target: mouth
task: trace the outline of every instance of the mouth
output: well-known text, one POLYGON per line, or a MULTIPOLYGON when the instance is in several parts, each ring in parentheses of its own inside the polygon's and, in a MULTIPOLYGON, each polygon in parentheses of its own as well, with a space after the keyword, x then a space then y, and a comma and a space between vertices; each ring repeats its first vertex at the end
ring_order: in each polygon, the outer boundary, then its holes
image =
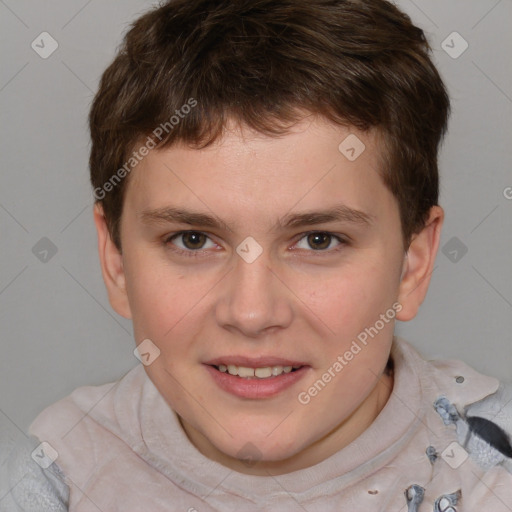
POLYGON ((222 373, 226 373, 233 376, 245 379, 272 379, 281 375, 296 372, 305 366, 303 365, 279 365, 256 367, 240 366, 233 364, 219 364, 217 365, 209 365, 222 373))
POLYGON ((249 399, 261 399, 274 397, 295 385, 309 374, 312 367, 301 362, 274 358, 266 358, 252 359, 229 356, 228 357, 207 362, 205 367, 216 385, 221 389, 240 398, 249 399))

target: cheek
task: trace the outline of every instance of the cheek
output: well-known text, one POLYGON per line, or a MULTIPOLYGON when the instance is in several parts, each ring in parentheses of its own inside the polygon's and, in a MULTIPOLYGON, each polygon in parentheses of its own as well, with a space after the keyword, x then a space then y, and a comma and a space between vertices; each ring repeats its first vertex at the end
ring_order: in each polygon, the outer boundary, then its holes
POLYGON ((133 316, 134 332, 137 340, 142 337, 163 341, 166 336, 193 306, 194 292, 190 289, 190 283, 186 283, 182 275, 168 266, 156 263, 148 256, 141 254, 134 254, 126 264, 125 269, 128 297, 133 316))
POLYGON ((369 265, 362 268, 354 266, 346 267, 324 279, 305 278, 300 281, 298 297, 306 297, 304 301, 308 308, 315 314, 318 319, 323 321, 329 329, 331 335, 343 335, 344 340, 351 336, 355 336, 364 328, 374 324, 381 314, 385 313, 393 305, 396 289, 389 274, 382 271, 382 267, 369 265))

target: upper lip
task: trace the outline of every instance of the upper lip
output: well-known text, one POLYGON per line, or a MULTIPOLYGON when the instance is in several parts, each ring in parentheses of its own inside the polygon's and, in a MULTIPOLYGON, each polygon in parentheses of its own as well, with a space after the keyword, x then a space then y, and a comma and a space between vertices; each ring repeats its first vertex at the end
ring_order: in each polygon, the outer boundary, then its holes
POLYGON ((215 358, 205 362, 204 364, 215 366, 222 364, 227 365, 233 365, 251 368, 257 368, 277 366, 306 366, 306 363, 300 361, 289 359, 268 356, 254 357, 253 358, 239 355, 231 355, 227 356, 223 356, 215 358))

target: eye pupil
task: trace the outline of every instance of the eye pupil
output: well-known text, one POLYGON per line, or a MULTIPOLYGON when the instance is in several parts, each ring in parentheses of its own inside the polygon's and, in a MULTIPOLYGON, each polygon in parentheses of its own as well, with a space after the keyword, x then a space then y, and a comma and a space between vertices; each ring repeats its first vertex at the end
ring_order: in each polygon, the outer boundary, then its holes
POLYGON ((329 246, 331 236, 325 233, 314 233, 309 235, 308 236, 308 242, 315 250, 320 249, 324 249, 329 246), (322 246, 314 248, 315 244, 319 244, 322 246), (325 243, 322 243, 322 239, 323 241, 325 243))
POLYGON ((204 244, 204 239, 205 235, 201 233, 195 232, 189 232, 183 234, 183 239, 184 245, 188 248, 192 249, 196 249, 204 244))

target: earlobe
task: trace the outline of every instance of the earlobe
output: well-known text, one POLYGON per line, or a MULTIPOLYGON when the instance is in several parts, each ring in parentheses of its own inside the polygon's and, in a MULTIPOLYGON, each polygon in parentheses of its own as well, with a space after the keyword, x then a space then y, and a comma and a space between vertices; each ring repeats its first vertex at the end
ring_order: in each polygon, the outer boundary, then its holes
POLYGON ((96 203, 93 210, 94 220, 97 232, 98 246, 98 250, 103 279, 108 293, 110 303, 113 309, 120 315, 126 318, 131 318, 131 314, 126 289, 126 281, 124 272, 122 255, 117 248, 111 238, 101 204, 96 203))
POLYGON ((402 306, 402 310, 396 316, 397 320, 408 321, 415 317, 427 293, 439 244, 441 229, 445 214, 440 206, 433 206, 430 211, 429 217, 423 229, 413 237, 403 263, 398 300, 402 306))

